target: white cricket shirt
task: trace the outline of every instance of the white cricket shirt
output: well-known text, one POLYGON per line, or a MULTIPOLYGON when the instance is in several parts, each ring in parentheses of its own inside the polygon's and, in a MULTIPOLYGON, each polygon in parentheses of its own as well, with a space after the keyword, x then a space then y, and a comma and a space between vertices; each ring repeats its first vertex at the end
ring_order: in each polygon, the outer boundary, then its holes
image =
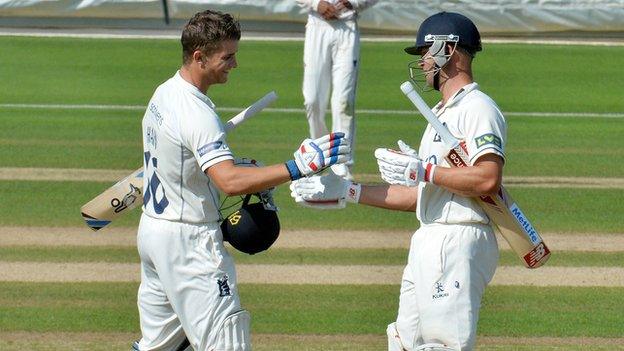
MULTIPOLYGON (((505 158, 504 151, 506 140, 507 126, 504 118, 498 107, 492 99, 478 89, 477 83, 472 83, 463 87, 444 105, 438 103, 433 109, 439 120, 446 125, 451 133, 460 140, 465 141, 471 165, 484 154, 493 153, 505 158)), ((431 183, 420 182, 418 192, 417 217, 422 224, 441 223, 447 224, 470 223, 489 223, 489 219, 482 209, 475 200, 455 194, 443 188, 431 183)), ((440 137, 430 125, 428 125, 421 141, 418 155, 424 160, 445 167, 451 167, 445 159, 449 151, 444 145, 440 137)))
POLYGON ((194 86, 183 79, 178 71, 175 75, 157 88, 149 103, 142 122, 144 157, 144 213, 150 217, 188 223, 204 223, 220 220, 218 190, 204 172, 208 167, 233 157, 226 142, 224 128, 215 110, 215 106, 209 98, 194 86))

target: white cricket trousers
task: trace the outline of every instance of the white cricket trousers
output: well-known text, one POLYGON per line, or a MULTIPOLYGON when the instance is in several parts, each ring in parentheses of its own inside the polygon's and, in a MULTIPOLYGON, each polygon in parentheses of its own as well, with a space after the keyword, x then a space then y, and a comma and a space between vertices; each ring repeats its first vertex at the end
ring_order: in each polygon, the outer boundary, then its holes
POLYGON ((434 224, 421 226, 414 234, 411 240, 408 263, 404 270, 401 287, 398 315, 395 325, 403 347, 409 351, 424 343, 441 343, 458 350, 472 350, 475 343, 477 325, 482 297, 486 287, 494 275, 499 256, 497 241, 491 226, 482 224, 472 224, 452 225, 434 224))
POLYGON ((233 260, 223 245, 222 233, 217 222, 198 225, 155 219, 143 214, 139 225, 137 242, 141 263, 141 282, 138 293, 138 304, 142 337, 139 343, 140 350, 171 350, 178 345, 187 337, 195 351, 206 351, 215 349, 220 330, 226 317, 235 313, 241 309, 233 260))
POLYGON ((325 121, 325 115, 331 86, 332 132, 344 132, 351 142, 351 150, 354 150, 355 128, 355 98, 359 64, 360 39, 356 20, 343 20, 326 21, 312 16, 307 20, 304 49, 304 67, 303 88, 304 104, 309 125, 311 138, 317 138, 329 133, 325 121))

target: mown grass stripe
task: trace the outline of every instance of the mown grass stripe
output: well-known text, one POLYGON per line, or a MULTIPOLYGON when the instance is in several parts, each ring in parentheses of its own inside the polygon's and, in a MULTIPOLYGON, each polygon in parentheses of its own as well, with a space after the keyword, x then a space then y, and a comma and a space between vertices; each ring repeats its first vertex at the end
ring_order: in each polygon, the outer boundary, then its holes
MULTIPOLYGON (((237 264, 316 265, 366 265, 397 266, 407 263, 408 248, 382 249, 364 249, 352 248, 330 249, 286 248, 272 248, 265 252, 254 255, 248 255, 234 250, 230 250, 237 264)), ((85 247, 77 246, 56 247, 40 246, 12 246, 0 247, 0 262, 45 262, 68 263, 86 263, 90 262, 103 263, 138 263, 139 259, 136 247, 102 246, 85 247)), ((548 267, 624 267, 624 252, 580 252, 558 251, 552 255, 547 264, 548 267)), ((522 262, 513 251, 503 249, 500 253, 499 266, 522 266, 522 262)))
MULTIPOLYGON (((253 333, 310 334, 339 335, 344 334, 370 334, 383 335, 386 325, 396 318, 399 290, 399 285, 354 286, 290 285, 241 284, 239 288, 243 306, 251 312, 253 333)), ((624 288, 520 287, 491 286, 486 289, 478 332, 479 336, 496 337, 583 337, 622 338, 624 288)), ((137 283, 127 283, 0 283, 0 329, 4 332, 18 331, 39 332, 138 332, 138 314, 136 304, 137 283)))
MULTIPOLYGON (((111 110, 142 111, 146 109, 146 106, 140 105, 117 105, 113 104, 109 105, 99 104, 46 104, 4 103, 0 105, 0 109, 50 109, 73 110, 111 110)), ((552 112, 530 111, 507 111, 502 114, 509 116, 541 117, 602 118, 624 118, 624 113, 606 113, 584 112, 552 112)), ((358 109, 355 114, 392 115, 417 115, 418 111, 410 110, 372 109, 358 109)), ((271 108, 269 107, 262 110, 266 112, 281 113, 304 113, 306 110, 299 108, 271 108)), ((218 107, 216 110, 224 112, 238 112, 243 110, 247 107, 218 107)), ((328 109, 327 112, 332 113, 328 109)))
MULTIPOLYGON (((0 332, 0 348, 4 351, 41 350, 54 351, 79 350, 97 351, 128 350, 128 344, 137 338, 137 333, 127 332, 65 332, 55 333, 14 331, 16 332, 0 332)), ((346 334, 326 335, 304 334, 274 334, 252 333, 252 339, 253 349, 259 351, 280 351, 284 350, 315 351, 329 350, 336 351, 376 351, 383 350, 387 342, 385 334, 346 334)), ((477 351, 484 351, 505 350, 550 351, 559 350, 564 346, 566 350, 575 351, 584 351, 590 348, 594 351, 624 350, 624 338, 566 337, 499 337, 477 336, 477 351)))

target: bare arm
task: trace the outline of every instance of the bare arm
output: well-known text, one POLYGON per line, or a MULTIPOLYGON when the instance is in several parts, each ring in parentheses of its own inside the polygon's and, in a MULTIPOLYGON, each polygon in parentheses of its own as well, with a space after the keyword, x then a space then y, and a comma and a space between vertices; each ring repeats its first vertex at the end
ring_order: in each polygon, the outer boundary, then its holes
POLYGON ((470 167, 449 168, 443 167, 436 167, 434 176, 433 183, 457 194, 467 197, 474 197, 484 195, 490 195, 496 193, 502 183, 503 160, 499 155, 489 153, 482 156, 470 167))
POLYGON ((417 187, 410 187, 395 185, 384 184, 382 185, 362 185, 361 194, 359 199, 359 203, 371 206, 388 209, 413 212, 416 208, 417 198, 417 187))
POLYGON ((220 190, 229 196, 254 193, 282 184, 290 180, 289 172, 284 164, 278 164, 265 167, 247 167, 235 166, 233 160, 227 160, 216 164, 206 169, 205 173, 216 185, 220 190))

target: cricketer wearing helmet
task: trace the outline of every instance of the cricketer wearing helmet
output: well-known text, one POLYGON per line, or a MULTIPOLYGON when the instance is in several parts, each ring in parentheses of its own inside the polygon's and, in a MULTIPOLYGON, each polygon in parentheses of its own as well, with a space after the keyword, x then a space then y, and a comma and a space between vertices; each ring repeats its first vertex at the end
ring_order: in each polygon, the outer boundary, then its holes
POLYGON ((473 350, 481 301, 485 288, 494 275, 499 254, 496 240, 490 220, 473 198, 496 193, 501 185, 506 135, 506 122, 494 101, 481 91, 473 79, 472 62, 477 52, 481 50, 480 34, 471 20, 457 13, 443 12, 428 17, 419 28, 415 45, 404 49, 408 54, 420 55, 421 59, 410 64, 409 71, 414 85, 441 93, 441 100, 432 110, 456 138, 464 141, 471 163, 469 167, 451 168, 444 158, 449 151, 429 124, 425 130, 417 153, 402 141, 398 141, 399 150, 379 149, 375 151, 381 177, 389 184, 373 186, 359 185, 332 175, 314 177, 291 184, 292 195, 297 202, 305 206, 321 208, 341 208, 347 201, 396 210, 415 211, 421 226, 412 236, 407 264, 403 273, 397 319, 387 327, 389 351, 420 350, 473 350))
MULTIPOLYGON (((258 193, 288 181, 312 175, 334 164, 347 162, 350 152, 349 143, 341 132, 314 139, 306 139, 295 151, 292 160, 264 167, 250 167, 235 163, 214 103, 206 94, 210 86, 227 83, 230 72, 238 66, 236 57, 240 35, 240 25, 230 14, 207 10, 194 15, 182 30, 182 65, 176 73, 155 90, 142 121, 144 156, 144 196, 143 211, 138 230, 137 244, 141 261, 141 282, 138 293, 138 305, 142 338, 132 347, 137 350, 180 350, 191 348, 197 351, 250 351, 250 314, 241 307, 233 259, 223 244, 224 238, 251 254, 267 248, 277 236, 278 226, 277 217, 266 224, 273 226, 266 241, 248 242, 236 222, 223 233, 219 222, 224 218, 219 210, 219 193, 234 195, 258 193)), ((240 211, 241 221, 262 215, 263 209, 245 203, 240 211)), ((265 228, 256 228, 259 233, 265 228)))

